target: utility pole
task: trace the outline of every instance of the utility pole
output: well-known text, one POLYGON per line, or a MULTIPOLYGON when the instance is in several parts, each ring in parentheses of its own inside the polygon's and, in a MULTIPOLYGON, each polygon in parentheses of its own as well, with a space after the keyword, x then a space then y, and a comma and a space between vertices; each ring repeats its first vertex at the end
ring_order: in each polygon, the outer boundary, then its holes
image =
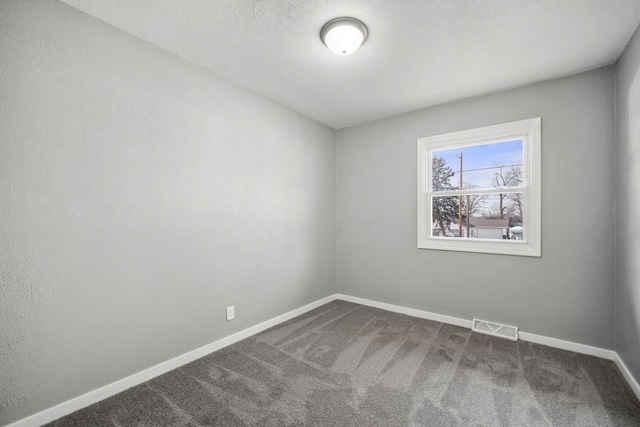
MULTIPOLYGON (((504 209, 503 204, 504 194, 500 193, 499 196, 499 207, 500 219, 504 219, 504 209)), ((497 183, 500 187, 505 186, 505 181, 503 173, 503 168, 504 167, 500 166, 500 172, 499 176, 502 182, 497 182, 497 183)), ((496 181, 498 181, 497 178, 496 181)))
POLYGON ((470 237, 470 218, 469 211, 471 211, 471 200, 470 195, 465 195, 466 201, 467 220, 466 233, 466 238, 470 237))
MULTIPOLYGON (((461 151, 459 156, 455 156, 460 159, 460 163, 459 184, 459 190, 462 190, 463 182, 463 155, 462 151, 461 151)), ((462 197, 460 194, 459 199, 459 228, 459 237, 462 237, 462 197)))

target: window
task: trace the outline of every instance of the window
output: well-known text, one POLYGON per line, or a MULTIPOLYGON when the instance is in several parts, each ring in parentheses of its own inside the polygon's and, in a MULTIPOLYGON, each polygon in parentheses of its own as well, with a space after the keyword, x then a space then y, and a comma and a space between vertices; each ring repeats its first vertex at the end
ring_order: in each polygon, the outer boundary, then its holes
POLYGON ((531 119, 418 139, 418 248, 530 256, 541 256, 541 118, 531 119))

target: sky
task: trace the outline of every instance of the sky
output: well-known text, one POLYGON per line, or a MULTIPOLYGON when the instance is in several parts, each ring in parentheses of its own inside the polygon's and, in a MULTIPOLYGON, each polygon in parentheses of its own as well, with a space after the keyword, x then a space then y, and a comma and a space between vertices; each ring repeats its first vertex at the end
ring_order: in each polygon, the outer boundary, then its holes
POLYGON ((507 166, 517 165, 521 167, 522 161, 522 140, 515 140, 510 141, 452 149, 434 151, 433 154, 443 158, 455 173, 450 182, 456 187, 459 182, 460 160, 458 157, 462 151, 463 159, 463 187, 470 188, 494 188, 493 179, 495 172, 499 170, 498 165, 507 166))

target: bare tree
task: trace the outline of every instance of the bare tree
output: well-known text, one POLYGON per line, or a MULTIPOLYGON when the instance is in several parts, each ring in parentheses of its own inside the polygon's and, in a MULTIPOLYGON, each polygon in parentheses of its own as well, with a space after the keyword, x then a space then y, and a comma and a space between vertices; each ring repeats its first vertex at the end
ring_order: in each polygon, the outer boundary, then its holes
MULTIPOLYGON (((493 183, 495 188, 505 188, 519 186, 522 182, 522 168, 519 166, 511 166, 507 169, 501 165, 496 165, 500 170, 494 173, 493 183)), ((521 194, 517 193, 499 193, 499 205, 498 210, 499 218, 503 219, 513 213, 514 208, 513 204, 519 205, 520 209, 519 217, 522 217, 521 194)))
POLYGON ((512 222, 522 222, 523 212, 522 193, 509 193, 506 197, 505 210, 505 214, 510 218, 512 222))
POLYGON ((484 213, 483 216, 488 219, 499 219, 500 217, 498 209, 495 205, 492 205, 492 206, 483 210, 484 213))
MULTIPOLYGON (((462 212, 467 224, 466 229, 466 237, 470 237, 470 218, 476 213, 484 206, 487 196, 479 194, 472 194, 470 195, 466 195, 462 197, 462 212)), ((468 182, 463 185, 463 189, 472 189, 477 186, 468 183, 468 182)))

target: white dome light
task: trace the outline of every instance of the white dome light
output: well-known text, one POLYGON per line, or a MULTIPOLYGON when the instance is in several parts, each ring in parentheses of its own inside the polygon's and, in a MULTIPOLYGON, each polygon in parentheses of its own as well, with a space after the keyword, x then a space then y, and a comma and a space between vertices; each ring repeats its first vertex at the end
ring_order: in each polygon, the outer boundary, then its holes
POLYGON ((360 21, 356 19, 347 17, 342 17, 331 20, 324 25, 321 31, 321 38, 324 44, 334 53, 341 56, 348 55, 356 51, 366 40, 368 36, 368 31, 366 26, 360 21))

